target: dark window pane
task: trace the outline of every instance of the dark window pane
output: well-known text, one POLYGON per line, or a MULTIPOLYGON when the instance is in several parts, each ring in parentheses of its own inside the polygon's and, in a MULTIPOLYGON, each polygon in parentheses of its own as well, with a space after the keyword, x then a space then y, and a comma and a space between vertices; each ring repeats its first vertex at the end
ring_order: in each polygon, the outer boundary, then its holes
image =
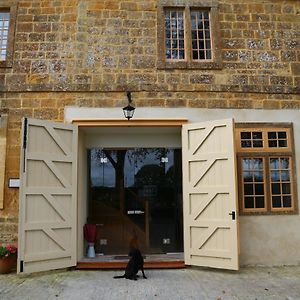
POLYGON ((198 40, 197 39, 197 31, 193 30, 192 31, 192 39, 198 40))
POLYGON ((245 172, 244 170, 243 174, 244 182, 253 182, 253 179, 252 175, 253 173, 249 171, 247 173, 247 171, 245 172))
POLYGON ((184 38, 184 30, 179 30, 179 38, 182 39, 184 38))
POLYGON ((178 28, 181 32, 184 28, 184 22, 182 18, 180 19, 179 20, 178 24, 178 28))
POLYGON ((280 180, 280 172, 278 171, 271 171, 271 178, 272 182, 279 182, 280 180))
POLYGON ((203 24, 202 20, 198 20, 198 30, 203 30, 203 24))
POLYGON ((257 171, 255 172, 254 173, 254 181, 257 182, 263 182, 264 180, 263 176, 263 172, 261 171, 257 171))
POLYGON ((254 168, 256 170, 262 170, 263 168, 263 160, 260 158, 255 158, 254 160, 253 158, 254 168))
POLYGON ((200 57, 200 59, 205 59, 205 56, 204 51, 199 51, 200 57))
POLYGON ((268 139, 277 139, 277 137, 276 132, 268 132, 268 139))
POLYGON ((290 194, 291 192, 290 188, 290 184, 288 183, 283 183, 282 186, 282 194, 290 194))
POLYGON ((204 49, 204 40, 199 40, 199 49, 204 49))
POLYGON ((280 140, 278 141, 279 143, 279 147, 287 147, 287 140, 280 140))
POLYGON ((183 12, 181 11, 179 12, 178 13, 178 17, 179 19, 183 19, 183 12))
POLYGON ((252 138, 255 139, 262 139, 262 132, 252 132, 252 138))
POLYGON ((209 21, 205 21, 204 24, 204 28, 208 30, 209 28, 209 21))
POLYGON ((252 170, 252 160, 247 158, 244 158, 243 161, 243 170, 252 170))
POLYGON ((278 138, 281 139, 286 139, 287 137, 286 132, 278 132, 278 138))
POLYGON ((204 32, 203 31, 199 31, 198 33, 199 37, 199 39, 204 39, 204 32))
POLYGON ((171 52, 172 51, 168 50, 166 52, 166 57, 167 59, 171 59, 171 52))
POLYGON ((192 43, 192 48, 194 49, 198 49, 197 46, 197 40, 193 40, 192 43))
POLYGON ((254 195, 253 190, 253 184, 244 184, 244 194, 247 195, 254 195))
POLYGON ((176 50, 172 50, 172 59, 178 59, 178 51, 176 50))
POLYGON ((168 40, 171 36, 170 30, 166 30, 166 37, 168 40))
POLYGON ((241 139, 251 139, 251 132, 241 132, 241 139))
POLYGON ((172 40, 168 39, 166 41, 166 48, 169 49, 171 48, 171 41, 172 40))
POLYGON ((264 202, 264 197, 255 197, 255 204, 256 208, 263 208, 265 207, 264 202))
POLYGON ((209 51, 206 51, 206 57, 207 59, 211 59, 212 58, 210 49, 209 51))
POLYGON ((209 30, 205 30, 205 37, 206 39, 210 39, 210 31, 209 30))
POLYGON ((184 49, 184 40, 179 40, 179 48, 184 49))
POLYGON ((292 207, 291 196, 284 196, 283 199, 283 207, 292 207))
POLYGON ((280 195, 281 193, 280 188, 280 184, 278 183, 272 183, 272 194, 275 195, 280 195))
POLYGON ((289 158, 282 158, 281 157, 280 162, 281 169, 290 169, 289 162, 289 158))
POLYGON ((197 19, 192 19, 191 22, 191 26, 192 30, 196 30, 197 29, 196 20, 197 19))
POLYGON ((180 59, 184 59, 185 57, 185 51, 184 50, 180 50, 179 53, 179 57, 180 59))
POLYGON ((196 18, 197 13, 192 11, 191 14, 191 20, 195 20, 196 18))
POLYGON ((251 148, 251 141, 247 140, 242 140, 241 143, 241 147, 244 148, 251 148))
POLYGON ((205 45, 206 49, 211 49, 211 44, 210 40, 205 40, 205 45))
POLYGON ((264 195, 264 185, 262 184, 255 184, 255 195, 264 195))
POLYGON ((258 141, 254 140, 253 143, 253 147, 260 148, 264 147, 263 146, 263 141, 258 141))
POLYGON ((172 38, 175 38, 176 39, 178 35, 177 34, 177 30, 175 29, 176 30, 172 30, 172 38))
POLYGON ((208 19, 209 17, 209 13, 210 12, 207 11, 203 12, 203 15, 205 19, 208 19))
POLYGON ((270 148, 277 147, 277 140, 269 140, 269 142, 268 143, 270 148))
POLYGON ((254 197, 246 197, 244 198, 245 204, 245 208, 254 208, 254 197))
POLYGON ((270 168, 273 169, 279 169, 279 158, 271 158, 270 161, 270 168))
POLYGON ((199 59, 198 55, 198 51, 193 51, 193 59, 199 59))
POLYGON ((172 48, 178 48, 178 40, 172 40, 172 48))
POLYGON ((173 11, 171 13, 171 18, 176 18, 176 13, 177 12, 173 11))
POLYGON ((281 197, 279 196, 272 196, 272 207, 281 207, 281 197))
POLYGON ((288 171, 281 171, 281 180, 284 181, 290 181, 290 172, 288 171))

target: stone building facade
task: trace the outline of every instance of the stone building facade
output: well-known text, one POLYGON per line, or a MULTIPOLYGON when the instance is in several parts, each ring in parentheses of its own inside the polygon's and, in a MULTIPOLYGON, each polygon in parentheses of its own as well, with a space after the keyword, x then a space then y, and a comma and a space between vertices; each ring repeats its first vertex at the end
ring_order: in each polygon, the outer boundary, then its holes
POLYGON ((1 172, 5 169, 4 184, 0 186, 3 190, 3 206, 0 211, 0 242, 9 242, 17 240, 19 192, 17 188, 9 188, 8 183, 10 178, 19 178, 21 142, 20 138, 21 122, 23 117, 64 122, 65 107, 120 108, 126 105, 126 92, 131 91, 136 108, 197 108, 226 110, 231 109, 282 110, 299 110, 300 106, 299 88, 300 84, 300 20, 300 5, 298 1, 258 0, 180 1, 138 0, 19 0, 0 0, 0 12, 4 6, 11 11, 11 20, 15 20, 13 36, 10 36, 11 65, 0 65, 0 111, 2 116, 7 116, 7 129, 0 128, 0 137, 6 140, 6 152, 5 165, 0 161, 1 172), (200 7, 216 5, 217 12, 216 25, 217 34, 212 40, 220 55, 219 66, 190 67, 186 65, 169 67, 159 63, 159 59, 164 50, 163 42, 157 39, 164 34, 164 28, 160 27, 160 8, 189 5, 200 7))

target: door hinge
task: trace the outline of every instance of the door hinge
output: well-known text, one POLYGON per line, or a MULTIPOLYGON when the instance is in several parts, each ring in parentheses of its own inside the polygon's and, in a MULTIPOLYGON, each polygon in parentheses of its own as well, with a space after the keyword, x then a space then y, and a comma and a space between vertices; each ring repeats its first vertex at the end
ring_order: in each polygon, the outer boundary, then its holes
POLYGON ((235 220, 236 219, 236 215, 235 211, 233 211, 230 213, 228 214, 232 216, 232 220, 235 220))
POLYGON ((24 270, 24 262, 22 259, 20 262, 20 272, 21 274, 24 270))
POLYGON ((26 154, 27 142, 28 126, 28 119, 26 118, 24 119, 24 123, 23 140, 23 171, 25 174, 26 166, 26 154))

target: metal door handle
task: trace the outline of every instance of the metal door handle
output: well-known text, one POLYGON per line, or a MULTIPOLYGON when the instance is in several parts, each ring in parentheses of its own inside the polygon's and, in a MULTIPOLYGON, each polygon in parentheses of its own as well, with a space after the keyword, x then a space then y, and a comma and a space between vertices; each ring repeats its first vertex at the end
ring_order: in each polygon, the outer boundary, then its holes
POLYGON ((235 217, 235 211, 233 211, 230 213, 228 214, 232 216, 232 220, 235 220, 236 215, 235 217))

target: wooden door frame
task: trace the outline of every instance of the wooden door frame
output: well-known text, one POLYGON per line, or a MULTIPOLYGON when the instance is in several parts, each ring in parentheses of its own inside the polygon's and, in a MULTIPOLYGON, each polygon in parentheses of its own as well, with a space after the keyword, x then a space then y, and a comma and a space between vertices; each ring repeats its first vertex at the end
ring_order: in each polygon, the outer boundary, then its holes
MULTIPOLYGON (((137 128, 146 127, 150 128, 151 127, 155 128, 175 127, 182 128, 183 125, 188 123, 190 121, 185 118, 181 118, 149 119, 143 118, 145 119, 135 119, 131 120, 119 119, 94 119, 72 119, 70 123, 78 126, 78 134, 80 137, 80 129, 95 127, 104 128, 114 127, 115 128, 119 127, 122 128, 126 127, 137 128)), ((80 218, 78 218, 77 223, 77 227, 81 229, 84 224, 80 224, 80 218)), ((77 261, 79 262, 81 258, 81 252, 77 251, 77 261)), ((79 240, 79 229, 76 236, 79 240)), ((80 164, 78 164, 78 168, 77 172, 79 172, 80 164)), ((78 241, 77 239, 77 249, 78 251, 78 241)), ((79 201, 77 201, 77 202, 79 206, 79 201)))

